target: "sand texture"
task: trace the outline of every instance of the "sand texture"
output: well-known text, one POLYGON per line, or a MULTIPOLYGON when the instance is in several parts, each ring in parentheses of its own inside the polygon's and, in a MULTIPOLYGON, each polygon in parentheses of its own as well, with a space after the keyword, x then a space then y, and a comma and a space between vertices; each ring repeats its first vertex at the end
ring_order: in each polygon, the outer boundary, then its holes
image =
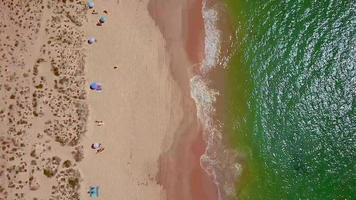
POLYGON ((85 41, 84 37, 83 24, 86 20, 87 9, 83 1, 61 1, 20 0, 16 1, 0 1, 1 14, 0 29, 0 95, 1 99, 0 108, 0 147, 1 151, 0 164, 0 199, 16 200, 21 199, 27 200, 38 199, 79 199, 79 187, 82 177, 76 164, 83 158, 83 148, 80 144, 80 139, 86 131, 86 127, 88 111, 86 100, 84 69, 84 47, 85 41))
POLYGON ((82 195, 85 196, 89 186, 99 186, 102 192, 100 196, 104 199, 144 200, 152 200, 165 199, 165 193, 156 181, 156 175, 158 171, 158 160, 161 153, 169 148, 174 134, 182 120, 183 114, 181 106, 181 92, 171 75, 169 67, 170 60, 165 50, 165 42, 159 30, 147 11, 147 0, 141 1, 123 0, 119 1, 97 1, 95 10, 99 14, 90 14, 86 28, 88 37, 92 36, 98 39, 96 43, 87 47, 87 76, 89 82, 94 81, 101 83, 104 89, 100 92, 89 91, 88 98, 90 112, 88 132, 83 141, 84 146, 87 147, 94 142, 101 143, 106 150, 98 154, 90 148, 84 148, 86 157, 80 164, 84 178, 82 195), (101 26, 95 26, 101 15, 108 16, 108 21, 101 26), (102 121, 103 125, 97 126, 95 121, 102 121), (108 14, 103 13, 105 9, 108 14))

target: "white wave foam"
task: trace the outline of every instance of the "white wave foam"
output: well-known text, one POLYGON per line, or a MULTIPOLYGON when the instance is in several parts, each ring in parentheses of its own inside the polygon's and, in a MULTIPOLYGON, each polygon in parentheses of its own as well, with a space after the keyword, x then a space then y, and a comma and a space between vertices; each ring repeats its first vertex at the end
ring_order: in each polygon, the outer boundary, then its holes
POLYGON ((207 73, 217 65, 217 61, 220 53, 221 44, 220 46, 220 30, 217 29, 218 14, 217 11, 211 8, 207 8, 206 3, 204 0, 203 4, 203 8, 202 12, 204 23, 205 35, 204 44, 205 42, 204 54, 205 52, 205 57, 203 61, 202 69, 203 73, 207 73))
MULTIPOLYGON (((214 121, 213 116, 215 112, 215 107, 216 98, 219 94, 219 92, 209 87, 205 78, 207 73, 222 63, 219 63, 219 58, 221 51, 221 34, 217 27, 218 19, 218 12, 212 8, 208 8, 204 0, 202 11, 205 31, 204 59, 201 68, 201 74, 198 74, 191 78, 190 82, 191 92, 191 96, 195 101, 197 109, 197 116, 203 127, 204 139, 207 145, 206 149, 200 160, 201 167, 213 178, 214 182, 217 186, 219 199, 224 199, 228 196, 233 196, 235 193, 235 181, 241 170, 241 166, 236 161, 236 154, 232 151, 225 148, 222 142, 222 134, 219 130, 221 125, 214 121)), ((223 67, 225 68, 229 58, 227 57, 220 61, 223 62, 223 67)))
POLYGON ((216 96, 220 93, 216 90, 209 88, 201 75, 195 75, 190 81, 191 91, 191 95, 197 105, 197 112, 199 119, 204 119, 203 122, 204 122, 203 126, 209 129, 213 127, 213 123, 211 118, 211 114, 215 112, 214 104, 216 100, 216 96))
POLYGON ((212 116, 215 111, 214 105, 216 101, 216 97, 220 93, 216 90, 209 88, 203 77, 200 75, 195 75, 190 81, 191 92, 191 96, 195 102, 197 109, 197 115, 199 120, 203 127, 204 134, 204 138, 207 144, 206 151, 201 157, 201 165, 206 172, 216 180, 216 175, 214 170, 214 166, 216 166, 216 160, 212 159, 212 155, 208 155, 207 152, 208 150, 212 149, 211 146, 213 143, 213 137, 217 136, 221 137, 221 134, 215 129, 215 125, 212 116))
POLYGON ((200 159, 200 165, 213 180, 217 186, 219 199, 224 199, 228 196, 233 196, 235 193, 235 181, 241 172, 241 166, 235 161, 236 155, 234 152, 225 148, 222 141, 222 134, 219 130, 219 124, 212 117, 215 111, 214 105, 216 101, 216 97, 220 93, 216 90, 209 88, 207 83, 201 75, 196 75, 190 80, 191 96, 196 104, 198 118, 203 127, 204 139, 207 145, 204 153, 200 159))

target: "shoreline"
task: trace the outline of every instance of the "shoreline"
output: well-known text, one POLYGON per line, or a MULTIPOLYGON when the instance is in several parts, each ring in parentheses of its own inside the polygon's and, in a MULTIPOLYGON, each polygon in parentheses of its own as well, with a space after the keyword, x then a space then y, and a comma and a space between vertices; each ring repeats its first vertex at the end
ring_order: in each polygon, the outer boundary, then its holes
POLYGON ((166 48, 170 53, 172 59, 171 66, 171 70, 174 77, 184 94, 183 106, 185 110, 184 120, 180 126, 181 132, 176 133, 174 142, 170 150, 162 155, 160 159, 160 172, 158 179, 165 189, 169 200, 179 199, 210 200, 218 200, 218 194, 217 187, 212 179, 201 166, 201 157, 204 153, 207 146, 203 137, 203 130, 197 117, 196 104, 191 95, 191 80, 194 75, 198 73, 203 61, 204 37, 204 25, 202 13, 203 3, 201 0, 186 1, 178 3, 173 1, 163 1, 151 0, 149 7, 150 13, 166 39, 167 44, 166 48), (182 81, 182 73, 185 77, 182 81))
POLYGON ((184 95, 186 104, 185 125, 181 126, 184 131, 177 133, 174 145, 169 151, 161 156, 161 172, 159 179, 164 187, 169 190, 167 195, 173 199, 220 199, 233 198, 236 194, 235 185, 242 169, 240 162, 244 159, 232 149, 223 134, 224 119, 222 114, 224 109, 224 89, 224 71, 232 54, 233 36, 233 30, 224 6, 220 1, 185 1, 181 3, 166 1, 152 0, 149 9, 167 42, 167 48, 173 60, 171 64, 172 73, 177 77, 177 68, 180 73, 185 70, 190 82, 178 80, 179 85, 183 91, 189 90, 189 94, 184 95), (201 44, 199 53, 197 54, 197 44, 201 44), (171 180, 171 174, 179 178, 171 180), (179 44, 179 38, 186 42, 179 44), (189 43, 193 39, 198 40, 193 43, 189 43), (196 12, 190 16, 189 12, 196 12), (174 63, 174 59, 181 61, 174 63), (200 18, 196 20, 191 16, 200 18), (193 182, 194 178, 199 181, 193 182), (164 176, 170 174, 169 178, 164 176), (175 24, 171 22, 181 22, 175 24), (188 55, 192 52, 196 54, 188 55), (186 181, 190 178, 191 182, 186 181), (193 48, 186 44, 194 46, 193 48))
MULTIPOLYGON (((17 191, 24 191, 29 198, 36 197, 45 199, 71 196, 76 199, 88 197, 88 191, 91 186, 98 186, 100 190, 100 198, 114 199, 118 197, 125 197, 129 199, 208 200, 218 200, 219 192, 213 178, 203 166, 201 160, 207 149, 207 141, 204 124, 198 113, 199 109, 192 90, 194 77, 201 75, 205 57, 205 29, 202 0, 167 1, 155 0, 134 1, 126 0, 109 0, 107 1, 95 1, 95 13, 83 2, 48 2, 30 5, 41 11, 35 20, 39 22, 29 37, 39 38, 27 43, 20 41, 20 48, 5 48, 13 57, 12 50, 22 53, 14 67, 5 68, 0 74, 12 83, 4 87, 8 92, 1 98, 9 98, 6 109, 1 111, 1 127, 5 126, 8 134, 28 134, 22 128, 28 128, 28 133, 37 134, 36 138, 2 134, 0 139, 5 149, 12 145, 16 147, 20 145, 29 155, 16 157, 13 162, 8 162, 13 151, 3 158, 7 166, 1 166, 11 173, 1 174, 0 178, 4 180, 0 189, 12 184, 16 178, 10 164, 17 162, 24 162, 24 172, 31 171, 30 176, 24 175, 15 190, 10 189, 5 195, 12 197, 21 194, 17 191), (14 113, 24 105, 30 108, 21 119, 16 119, 14 113), (102 92, 96 92, 89 89, 89 85, 94 82, 102 83, 102 92), (91 147, 95 142, 103 145, 104 151, 97 153, 91 147), (24 100, 17 96, 17 89, 22 87, 27 89, 24 100), (100 16, 106 16, 108 21, 98 27, 97 23, 100 16), (14 129, 12 123, 14 119, 24 124, 14 129), (94 43, 87 44, 90 37, 96 38, 94 43), (7 174, 15 177, 5 180, 7 174), (30 190, 23 185, 29 184, 30 190), (10 90, 13 85, 16 92, 10 90), (26 59, 22 63, 21 56, 26 59), (24 137, 26 142, 20 143, 24 137)), ((11 25, 11 31, 16 31, 16 25, 11 25)))

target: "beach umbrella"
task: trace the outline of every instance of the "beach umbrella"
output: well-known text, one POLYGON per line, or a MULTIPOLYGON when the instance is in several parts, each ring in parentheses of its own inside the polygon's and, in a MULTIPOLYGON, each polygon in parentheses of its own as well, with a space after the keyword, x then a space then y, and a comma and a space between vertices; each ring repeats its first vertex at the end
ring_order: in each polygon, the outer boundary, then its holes
POLYGON ((94 6, 95 6, 93 1, 88 1, 87 5, 89 6, 87 7, 91 9, 94 8, 94 6))
POLYGON ((100 91, 102 90, 102 88, 101 84, 94 82, 90 84, 90 88, 91 90, 100 91))
POLYGON ((101 16, 99 20, 100 23, 105 23, 107 21, 107 17, 105 16, 101 16))
POLYGON ((98 198, 99 196, 99 187, 97 186, 91 186, 88 192, 91 198, 98 198))
POLYGON ((92 90, 96 90, 97 86, 97 83, 93 82, 95 83, 91 83, 90 86, 91 91, 92 90))
POLYGON ((91 36, 88 40, 89 45, 90 44, 94 44, 96 42, 96 38, 92 37, 91 36))
POLYGON ((93 143, 91 146, 92 149, 99 149, 101 146, 101 144, 99 143, 93 143))

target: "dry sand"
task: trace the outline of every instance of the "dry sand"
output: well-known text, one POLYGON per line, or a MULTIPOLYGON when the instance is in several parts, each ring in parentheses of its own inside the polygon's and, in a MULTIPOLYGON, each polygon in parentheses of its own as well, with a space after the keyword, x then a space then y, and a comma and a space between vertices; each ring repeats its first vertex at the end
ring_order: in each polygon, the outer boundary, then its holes
POLYGON ((147 9, 148 0, 142 1, 123 0, 119 2, 106 0, 108 1, 97 1, 95 9, 99 14, 88 16, 88 22, 86 26, 87 36, 95 36, 98 42, 87 47, 86 72, 88 81, 97 81, 103 85, 103 92, 97 92, 89 91, 88 98, 90 112, 88 132, 83 141, 86 158, 79 164, 84 178, 82 195, 87 195, 86 192, 89 186, 94 185, 100 186, 102 199, 152 200, 165 199, 165 193, 155 180, 158 172, 158 161, 160 154, 169 148, 174 134, 182 120, 183 114, 181 103, 182 99, 180 90, 172 77, 169 67, 170 61, 165 49, 165 42, 158 28, 150 16, 147 9), (104 146, 105 150, 97 155, 94 150, 89 148, 92 142, 99 142, 104 146), (105 9, 108 13, 108 21, 101 26, 95 25, 105 9), (94 120, 103 120, 104 126, 96 126, 94 120))

